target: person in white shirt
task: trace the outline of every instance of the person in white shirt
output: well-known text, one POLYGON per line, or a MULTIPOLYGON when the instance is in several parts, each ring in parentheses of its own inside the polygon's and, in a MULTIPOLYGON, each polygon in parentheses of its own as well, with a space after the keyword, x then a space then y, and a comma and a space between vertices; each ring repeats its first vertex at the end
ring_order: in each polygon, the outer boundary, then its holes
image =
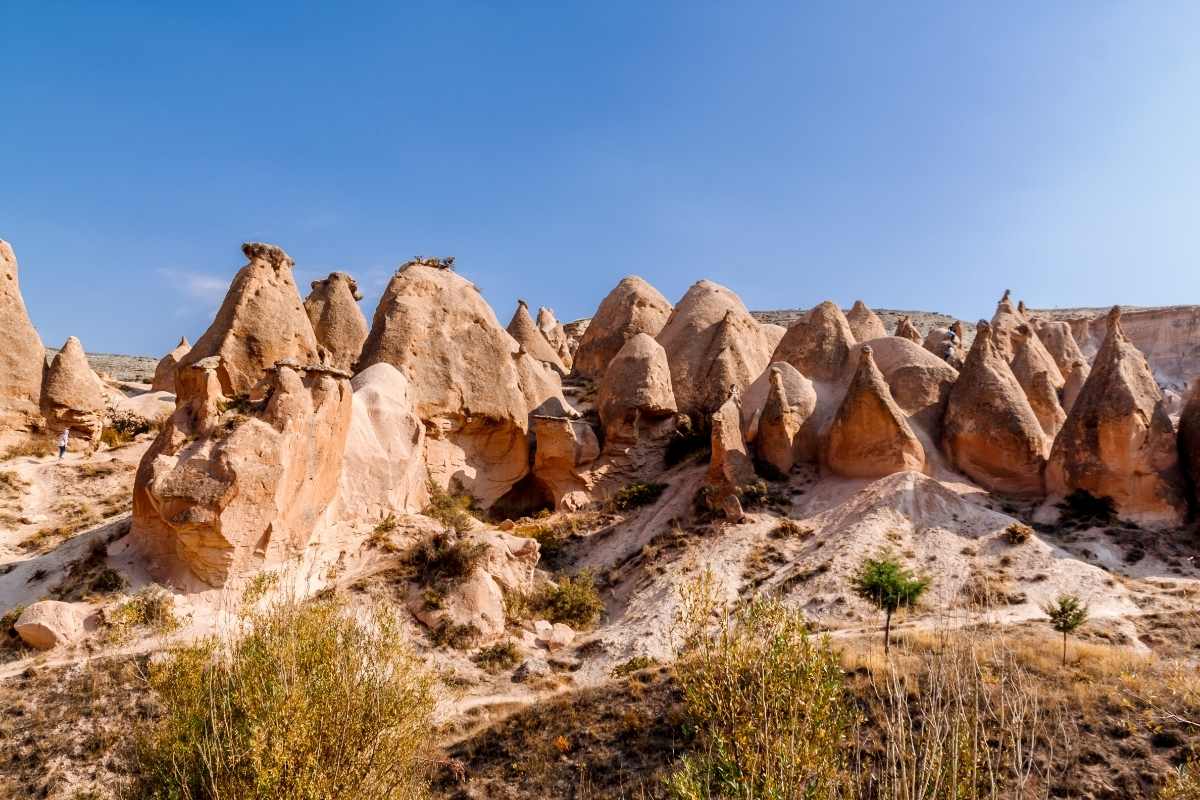
POLYGON ((67 449, 70 433, 69 428, 62 430, 57 439, 58 453, 58 457, 61 462, 67 449))

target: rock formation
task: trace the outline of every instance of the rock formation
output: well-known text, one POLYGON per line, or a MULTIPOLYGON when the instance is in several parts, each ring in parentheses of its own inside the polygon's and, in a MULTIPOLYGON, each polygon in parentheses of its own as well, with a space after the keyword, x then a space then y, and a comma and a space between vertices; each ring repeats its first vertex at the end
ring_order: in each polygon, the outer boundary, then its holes
POLYGON ((796 463, 816 461, 818 456, 818 432, 814 424, 817 395, 811 383, 786 362, 771 364, 767 371, 768 390, 760 411, 753 415, 753 445, 757 457, 786 475, 796 463))
POLYGON ((780 325, 768 323, 760 324, 760 329, 762 332, 768 348, 772 353, 786 334, 787 328, 780 325))
POLYGON ((175 371, 179 363, 190 350, 191 346, 186 337, 182 337, 174 349, 162 357, 156 365, 151 385, 151 392, 175 392, 175 371))
POLYGON ((1044 493, 1043 472, 1049 444, 1036 415, 993 336, 990 324, 980 320, 973 344, 963 368, 950 392, 942 427, 942 447, 955 467, 986 488, 1000 493, 1025 496, 1040 496, 1044 493))
POLYGON ((1191 504, 1195 508, 1200 506, 1200 378, 1196 378, 1192 383, 1179 418, 1178 433, 1178 446, 1181 463, 1187 480, 1191 504))
POLYGON ((41 396, 41 411, 51 431, 71 430, 72 434, 94 443, 98 441, 103 427, 103 414, 106 407, 105 396, 99 379, 88 363, 84 350, 78 338, 71 336, 56 355, 46 373, 41 396))
POLYGON ((918 344, 922 344, 923 338, 920 333, 912 323, 910 317, 904 316, 898 321, 894 335, 898 337, 907 339, 918 344))
POLYGON ((220 356, 217 376, 223 391, 229 397, 245 397, 272 366, 280 361, 291 360, 304 364, 318 363, 317 341, 292 275, 293 261, 281 248, 270 244, 248 243, 241 248, 249 261, 236 275, 213 322, 180 363, 180 369, 213 356, 220 356))
POLYGON ((750 315, 736 294, 724 287, 703 279, 690 287, 673 312, 657 338, 666 352, 672 376, 673 391, 680 412, 694 416, 708 414, 720 407, 731 390, 744 391, 765 369, 770 359, 767 340, 758 324, 750 315))
POLYGON ((1076 362, 1087 364, 1087 360, 1074 338, 1069 324, 1065 322, 1040 319, 1033 319, 1032 324, 1040 341, 1054 361, 1065 381, 1070 375, 1076 362))
POLYGON ((1011 361, 1013 356, 1012 333, 1016 327, 1026 321, 1011 301, 1011 290, 1005 290, 991 321, 991 332, 994 344, 1006 361, 1011 361))
POLYGON ((1059 401, 1059 394, 1065 383, 1057 366, 1029 325, 1023 322, 1011 332, 1011 341, 1013 348, 1012 370, 1023 390, 1048 439, 1052 442, 1067 417, 1059 401))
POLYGON ((879 316, 861 300, 856 300, 850 310, 845 316, 851 331, 856 342, 861 343, 888 336, 885 326, 879 316))
POLYGON ((1144 356, 1131 344, 1121 329, 1119 308, 1114 307, 1108 315, 1108 335, 1093 363, 1091 373, 1055 441, 1046 472, 1047 490, 1060 498, 1080 489, 1096 497, 1110 497, 1121 516, 1146 521, 1177 521, 1184 509, 1174 428, 1162 404, 1162 395, 1144 356))
POLYGON ((1081 359, 1072 364, 1064 385, 1061 404, 1065 413, 1069 414, 1089 376, 1091 369, 1089 364, 1081 359))
POLYGON ((0 445, 8 438, 24 435, 38 426, 41 420, 40 401, 45 365, 45 352, 42 342, 27 313, 19 286, 17 261, 10 244, 0 239, 0 445))
MULTIPOLYGON (((1200 341, 1200 306, 1193 305, 1145 309, 1126 309, 1122 311, 1121 325, 1126 337, 1146 358, 1159 385, 1183 393, 1193 378, 1200 373, 1200 349, 1196 343, 1200 341)), ((1104 313, 1085 312, 1079 315, 1064 316, 1081 351, 1088 358, 1097 353, 1106 337, 1106 322, 1104 313)))
POLYGON ((13 626, 14 630, 25 643, 38 650, 48 650, 58 646, 68 646, 83 638, 85 631, 85 621, 91 613, 86 603, 73 603, 50 600, 41 600, 30 605, 23 610, 13 626))
POLYGON ((884 378, 875 363, 870 346, 864 345, 861 349, 856 370, 827 434, 823 449, 823 462, 833 473, 852 478, 876 478, 906 470, 923 471, 925 463, 924 449, 906 420, 906 415, 894 400, 884 378))
POLYGON ((310 293, 304 302, 304 308, 313 329, 317 343, 323 351, 324 360, 339 370, 350 371, 356 362, 368 333, 367 323, 358 303, 362 298, 355 280, 345 272, 332 272, 326 279, 313 281, 310 293))
POLYGON ((770 362, 785 361, 795 368, 803 375, 813 381, 836 382, 843 380, 846 374, 846 368, 855 339, 848 322, 840 308, 830 301, 825 301, 816 306, 805 316, 793 324, 770 358, 770 362))
POLYGON ((557 319, 552 309, 543 306, 539 308, 536 321, 537 327, 545 337, 555 351, 563 365, 569 369, 573 367, 573 354, 569 338, 564 327, 557 319))
POLYGON ((723 512, 727 519, 734 522, 742 520, 742 510, 739 497, 740 489, 756 479, 753 465, 741 433, 738 393, 734 391, 711 417, 711 459, 705 481, 710 490, 710 503, 723 512))
MULTIPOLYGON (((940 424, 951 389, 958 378, 958 372, 944 361, 910 340, 899 337, 889 336, 869 342, 874 363, 886 382, 892 398, 906 416, 911 427, 928 435, 928 447, 935 450, 940 434, 940 424)), ((850 360, 850 369, 857 370, 860 351, 856 348, 850 360)), ((926 451, 927 460, 934 454, 926 451)))
POLYGON ((961 323, 956 322, 957 331, 954 326, 950 328, 935 327, 931 329, 923 341, 922 345, 924 349, 945 361, 950 366, 956 370, 960 370, 966 358, 966 350, 961 337, 962 328, 961 323))
POLYGON ((528 310, 528 306, 525 300, 519 298, 517 307, 506 330, 523 350, 534 359, 551 367, 561 375, 566 373, 566 368, 555 350, 535 323, 528 310))
POLYGON ((526 371, 549 380, 550 370, 526 355, 518 355, 519 347, 497 322, 495 315, 474 286, 456 272, 415 263, 403 266, 390 282, 375 313, 372 327, 356 369, 361 371, 377 363, 388 362, 404 373, 411 385, 418 415, 426 425, 426 459, 432 478, 445 488, 455 481, 487 507, 528 473, 529 463, 527 438, 529 405, 518 369, 518 358, 527 360, 526 371))
POLYGON ((673 416, 677 410, 666 352, 658 342, 646 333, 639 333, 629 339, 608 365, 600 384, 597 400, 599 415, 606 439, 637 440, 642 428, 652 428, 658 420, 673 416))
POLYGON ((585 473, 600 454, 600 445, 595 433, 586 421, 562 416, 534 415, 531 420, 536 446, 533 470, 533 475, 549 494, 557 509, 576 510, 583 507, 590 499, 587 493, 592 484, 585 473))
POLYGON ((356 521, 377 521, 391 514, 419 513, 428 503, 427 474, 424 460, 425 428, 416 411, 412 388, 407 378, 391 364, 382 361, 362 371, 351 380, 352 410, 345 446, 334 517, 356 521))
POLYGON ((220 355, 185 364, 176 371, 179 404, 158 438, 143 456, 134 481, 132 541, 147 559, 149 569, 159 579, 183 588, 220 587, 262 570, 283 566, 302 557, 320 517, 336 494, 352 412, 351 386, 347 375, 325 366, 282 362, 270 369, 248 397, 234 398, 225 393, 222 377, 244 374, 222 367, 220 355))
POLYGON ((603 300, 583 333, 574 356, 573 372, 583 377, 597 379, 602 376, 609 362, 635 334, 644 333, 656 338, 672 313, 672 306, 656 289, 640 277, 630 276, 623 279, 603 300))

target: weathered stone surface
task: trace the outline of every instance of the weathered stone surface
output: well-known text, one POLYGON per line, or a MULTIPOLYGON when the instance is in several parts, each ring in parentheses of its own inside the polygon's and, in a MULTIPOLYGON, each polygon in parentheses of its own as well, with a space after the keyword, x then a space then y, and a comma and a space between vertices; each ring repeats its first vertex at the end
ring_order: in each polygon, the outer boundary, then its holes
POLYGON ((713 490, 712 499, 717 508, 726 508, 726 516, 731 517, 726 498, 731 496, 736 500, 739 488, 756 480, 753 465, 741 433, 740 420, 740 409, 736 392, 729 397, 711 417, 711 437, 712 453, 706 481, 713 490))
POLYGON ((88 363, 84 350, 78 338, 71 336, 55 356, 46 374, 41 397, 41 411, 51 431, 71 430, 72 434, 94 443, 98 441, 103 425, 103 413, 106 407, 105 397, 100 380, 88 363))
POLYGON ((351 417, 347 434, 334 517, 356 521, 376 521, 392 514, 419 513, 428 503, 427 473, 424 460, 425 428, 416 411, 411 385, 405 376, 391 364, 380 362, 360 372, 350 383, 353 391, 351 417))
POLYGON ((1200 507, 1200 378, 1196 378, 1190 388, 1179 417, 1178 434, 1178 441, 1181 464, 1188 481, 1190 493, 1190 501, 1194 508, 1200 507))
POLYGON ((23 610, 13 627, 22 640, 31 647, 43 651, 62 646, 68 646, 82 639, 85 631, 84 622, 91 613, 91 609, 84 603, 72 603, 49 600, 41 600, 30 605, 23 610))
POLYGON ((1095 359, 1090 376, 1076 400, 1054 444, 1046 472, 1047 490, 1055 496, 1065 496, 1079 489, 1096 496, 1111 498, 1121 516, 1144 521, 1176 521, 1181 517, 1184 507, 1174 428, 1162 404, 1162 395, 1145 358, 1129 341, 1121 329, 1119 308, 1113 307, 1108 316, 1108 336, 1095 359))
POLYGON ((910 317, 906 316, 899 320, 896 327, 895 336, 906 339, 918 344, 922 344, 923 338, 920 333, 912 323, 910 317))
POLYGON ((855 342, 855 337, 845 316, 835 304, 829 301, 824 301, 815 307, 804 317, 793 324, 770 358, 770 362, 785 361, 811 381, 838 382, 846 378, 851 349, 855 342))
POLYGON ((143 554, 152 573, 176 586, 220 587, 263 569, 271 569, 301 557, 323 512, 336 494, 352 412, 351 384, 344 373, 331 373, 326 366, 277 365, 247 398, 235 399, 224 394, 221 375, 236 374, 222 368, 219 356, 180 366, 176 374, 180 403, 155 442, 144 455, 135 478, 132 542, 143 554))
POLYGON ((1066 417, 1059 400, 1059 394, 1065 383, 1057 366, 1029 325, 1022 322, 1011 333, 1010 340, 1013 347, 1012 371, 1022 388, 1049 441, 1053 441, 1066 417))
POLYGON ((175 394, 175 371, 179 363, 190 350, 191 346, 186 337, 182 337, 175 348, 160 359, 155 368, 150 391, 157 392, 163 391, 175 394))
POLYGON ((539 394, 553 394, 553 371, 524 354, 497 321, 492 310, 472 284, 456 272, 413 262, 401 268, 390 282, 381 299, 357 369, 362 370, 379 362, 391 363, 410 380, 418 412, 427 427, 426 460, 432 478, 445 488, 455 481, 488 507, 528 473, 527 416, 539 394), (529 374, 528 383, 536 376, 544 385, 523 390, 518 360, 528 361, 520 367, 529 374))
MULTIPOLYGON (((958 372, 944 361, 909 339, 891 336, 863 343, 871 347, 873 360, 888 386, 892 398, 908 417, 919 417, 931 425, 930 432, 934 433, 942 415, 951 388, 958 378, 958 372)), ((849 370, 857 370, 862 351, 857 347, 852 353, 848 366, 849 370)))
POLYGON ((236 275, 213 322, 179 363, 180 367, 192 365, 206 358, 220 356, 217 375, 224 393, 230 397, 245 397, 276 362, 287 360, 309 365, 318 362, 317 342, 312 326, 305 311, 292 274, 293 260, 280 248, 270 244, 248 243, 241 248, 249 261, 236 275))
POLYGON ((743 392, 769 363, 768 342, 759 326, 733 291, 710 281, 702 280, 690 287, 673 312, 657 338, 666 352, 676 401, 680 412, 691 415, 709 414, 721 406, 731 389, 743 392))
POLYGON ((564 326, 558 321, 552 309, 543 306, 539 308, 536 323, 538 328, 554 349, 562 363, 570 370, 573 366, 573 350, 564 326))
POLYGON ((754 448, 758 458, 770 464, 785 475, 797 462, 816 462, 819 451, 818 432, 814 424, 817 395, 811 383, 784 361, 770 365, 767 371, 769 389, 760 412, 754 421, 754 448))
POLYGON ((1078 360, 1072 364, 1065 383, 1062 394, 1062 405, 1065 413, 1069 414, 1089 376, 1091 371, 1090 365, 1085 360, 1078 360))
POLYGON ((763 334, 769 350, 773 352, 783 338, 786 334, 787 328, 781 325, 768 323, 760 324, 760 329, 763 334))
POLYGON ((950 366, 956 370, 960 370, 966 358, 966 349, 961 337, 962 331, 961 323, 956 321, 953 327, 947 328, 936 327, 931 329, 922 343, 924 349, 945 361, 950 366))
POLYGON ((672 306, 656 289, 640 277, 628 275, 603 300, 582 334, 574 358, 573 370, 578 375, 588 378, 601 378, 609 362, 634 335, 642 332, 656 338, 672 313, 672 306))
POLYGON ((856 300, 850 310, 845 316, 855 341, 861 343, 888 336, 885 326, 879 316, 861 300, 856 300))
POLYGON ((647 333, 639 333, 630 338, 608 365, 600 384, 597 400, 600 419, 607 436, 632 430, 635 434, 640 420, 645 417, 650 420, 674 415, 677 410, 666 352, 662 346, 647 333))
POLYGON ((590 500, 587 494, 592 485, 585 472, 600 455, 600 445, 595 433, 586 421, 559 416, 534 415, 531 420, 536 446, 533 473, 535 477, 549 492, 557 509, 578 510, 590 500))
POLYGON ((10 244, 0 238, 0 446, 6 439, 26 435, 41 423, 40 401, 45 365, 45 351, 41 340, 29 317, 20 291, 17 260, 10 244))
MULTIPOLYGON (((1121 320, 1122 329, 1129 341, 1145 356, 1160 387, 1185 392, 1190 382, 1200 371, 1200 305, 1191 305, 1144 309, 1123 308, 1121 320)), ((1080 349, 1086 358, 1096 355, 1106 338, 1107 329, 1105 313, 1082 312, 1065 318, 1080 349)))
POLYGON ((566 373, 566 368, 555 350, 538 327, 529 313, 527 302, 521 298, 506 330, 523 350, 533 358, 551 367, 561 375, 566 373))
POLYGON ((1087 360, 1077 343, 1067 322, 1034 318, 1031 323, 1045 349, 1053 359, 1065 381, 1069 378, 1076 362, 1081 362, 1087 365, 1087 360))
POLYGON ((819 400, 813 384, 794 367, 786 362, 772 362, 739 398, 743 439, 750 444, 758 438, 762 414, 766 406, 772 383, 772 372, 778 370, 784 386, 784 395, 788 400, 789 405, 804 408, 812 406, 805 415, 810 418, 819 400))
POLYGON ((980 320, 973 344, 963 368, 950 392, 942 427, 942 448, 956 467, 984 487, 1001 493, 1026 496, 1040 496, 1044 493, 1043 470, 1050 445, 1025 394, 993 337, 990 324, 980 320))
POLYGON ((1011 290, 1005 290, 991 321, 991 333, 995 347, 1006 361, 1012 361, 1014 351, 1012 341, 1012 335, 1017 326, 1027 322, 1023 315, 1016 308, 1011 300, 1011 290))
POLYGON ((365 317, 358 303, 362 298, 356 282, 349 274, 342 272, 331 272, 326 279, 312 281, 310 293, 304 302, 304 309, 313 329, 323 359, 338 369, 351 372, 358 359, 364 342, 368 334, 368 328, 365 317))
POLYGON ((869 344, 861 348, 856 370, 827 434, 823 450, 823 461, 832 472, 846 477, 861 478, 876 478, 906 470, 923 471, 925 464, 924 449, 907 422, 905 413, 896 403, 881 372, 876 365, 869 344))

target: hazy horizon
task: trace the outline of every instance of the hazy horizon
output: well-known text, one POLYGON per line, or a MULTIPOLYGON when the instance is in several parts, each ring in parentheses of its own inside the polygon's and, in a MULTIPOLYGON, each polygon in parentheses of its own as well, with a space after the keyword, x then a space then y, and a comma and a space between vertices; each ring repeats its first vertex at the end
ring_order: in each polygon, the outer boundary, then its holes
POLYGON ((947 313, 970 321, 989 316, 1005 287, 1035 308, 1183 304, 1199 300, 1192 191, 1200 182, 1200 119, 1191 100, 1200 75, 1200 54, 1192 42, 1200 7, 1185 3, 1019 3, 993 7, 930 2, 883 8, 867 2, 813 7, 763 1, 738 8, 705 3, 607 4, 601 7, 482 3, 207 6, 153 11, 125 3, 75 9, 11 3, 0 74, 10 121, 0 133, 0 233, 16 250, 26 305, 47 347, 77 334, 89 351, 155 356, 204 331, 242 259, 240 242, 257 239, 281 245, 295 260, 299 288, 337 268, 359 278, 368 320, 388 276, 411 255, 452 255, 506 324, 518 297, 553 308, 564 321, 588 316, 621 276, 639 273, 674 303, 694 280, 709 278, 732 288, 754 311, 809 307, 823 300, 947 313))

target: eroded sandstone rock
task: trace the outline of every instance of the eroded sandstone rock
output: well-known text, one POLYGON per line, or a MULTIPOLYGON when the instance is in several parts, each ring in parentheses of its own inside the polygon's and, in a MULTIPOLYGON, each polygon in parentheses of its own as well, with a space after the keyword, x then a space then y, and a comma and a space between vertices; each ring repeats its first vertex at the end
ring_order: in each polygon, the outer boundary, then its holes
POLYGON ((26 435, 41 424, 40 402, 45 366, 45 351, 41 340, 29 317, 20 291, 17 260, 9 242, 0 239, 0 445, 8 438, 26 435))
POLYGON ((600 445, 595 433, 586 421, 560 416, 534 415, 531 420, 536 446, 533 471, 534 476, 549 492, 557 509, 576 510, 583 507, 590 499, 587 493, 592 486, 586 471, 600 455, 600 445))
POLYGON ((1065 383, 1057 366, 1029 325, 1024 323, 1012 330, 1010 339, 1013 349, 1011 368, 1023 390, 1048 440, 1053 441, 1066 418, 1066 414, 1059 401, 1059 394, 1065 383))
POLYGON ((885 327, 878 315, 861 300, 856 300, 849 312, 845 314, 847 322, 856 342, 863 343, 875 339, 884 337, 888 335, 885 327))
POLYGON ((1067 322, 1041 319, 1035 318, 1032 323, 1039 339, 1055 362, 1065 381, 1069 378, 1077 362, 1081 362, 1086 366, 1087 360, 1077 343, 1067 322))
POLYGON ((825 382, 839 382, 845 378, 852 347, 855 343, 855 337, 845 316, 835 304, 829 301, 824 301, 815 307, 805 316, 792 325, 770 358, 771 362, 785 361, 810 380, 825 382))
POLYGON ((796 463, 816 461, 819 452, 818 432, 814 424, 817 395, 811 383, 788 364, 782 362, 770 365, 767 371, 769 389, 760 412, 756 415, 753 444, 757 457, 769 464, 786 475, 796 463))
POLYGON ((846 477, 875 478, 906 470, 923 471, 925 464, 924 449, 907 422, 905 413, 896 403, 881 372, 875 364, 871 346, 864 345, 861 349, 855 373, 828 431, 823 450, 823 461, 832 472, 846 477))
POLYGON ((912 323, 908 316, 904 316, 898 321, 894 335, 898 337, 907 339, 918 344, 922 344, 923 338, 920 333, 912 323))
POLYGON ((549 366, 561 375, 566 373, 566 367, 549 341, 535 323, 528 310, 528 304, 521 298, 506 330, 524 351, 536 360, 549 366))
POLYGON ((753 465, 741 433, 740 418, 741 414, 737 393, 733 392, 711 417, 711 438, 712 454, 705 482, 710 489, 710 503, 716 508, 722 509, 729 520, 738 521, 741 515, 741 507, 738 497, 740 489, 756 480, 753 465))
POLYGON ((44 651, 57 647, 71 645, 83 638, 85 631, 85 621, 92 611, 85 603, 73 603, 50 600, 41 600, 30 605, 24 609, 12 627, 24 642, 35 649, 44 651))
POLYGON ((312 281, 310 294, 304 301, 304 308, 325 361, 340 370, 351 371, 359 357, 364 342, 368 334, 366 319, 358 304, 362 297, 356 282, 349 274, 342 272, 331 272, 326 279, 312 281))
POLYGON ((658 420, 672 416, 678 411, 674 395, 666 352, 662 346, 647 333, 639 333, 630 338, 608 365, 600 384, 597 400, 600 419, 607 437, 637 440, 642 421, 651 426, 658 420))
POLYGON ((597 379, 602 376, 609 362, 634 335, 642 332, 656 338, 672 313, 672 305, 652 286, 640 277, 630 276, 622 279, 604 299, 581 335, 574 357, 573 371, 582 377, 597 379))
POLYGON ((179 363, 190 350, 191 346, 186 337, 181 337, 180 341, 173 350, 162 357, 156 365, 151 386, 151 392, 165 391, 174 394, 175 390, 175 371, 179 363))
POLYGON ((98 441, 103 427, 103 414, 106 407, 105 397, 100 380, 88 363, 84 350, 78 338, 71 336, 55 356, 46 374, 41 397, 41 410, 51 431, 71 430, 72 434, 94 443, 98 441))

